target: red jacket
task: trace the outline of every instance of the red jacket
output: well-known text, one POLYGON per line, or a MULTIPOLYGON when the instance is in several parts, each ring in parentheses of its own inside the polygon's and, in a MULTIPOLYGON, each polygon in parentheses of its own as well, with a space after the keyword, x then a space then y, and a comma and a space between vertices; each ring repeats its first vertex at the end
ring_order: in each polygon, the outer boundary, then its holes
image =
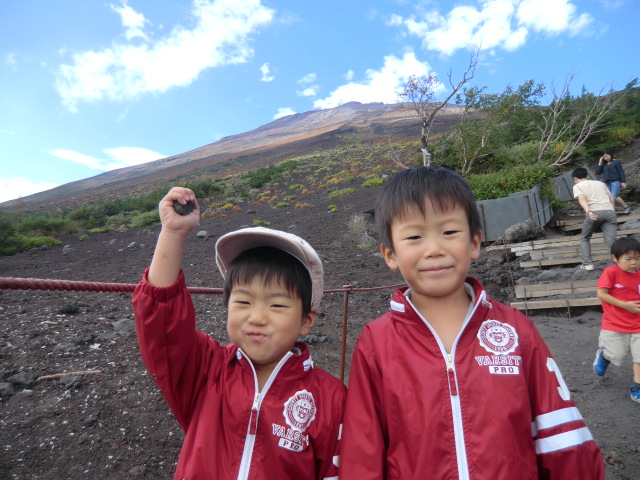
POLYGON ((182 272, 175 284, 165 288, 157 288, 148 283, 146 273, 134 292, 133 304, 139 343, 144 362, 186 434, 174 479, 310 479, 337 478, 337 461, 339 434, 343 414, 346 389, 343 382, 314 366, 307 347, 301 343, 280 362, 258 396, 257 381, 252 364, 242 351, 233 344, 222 346, 208 335, 195 330, 195 312, 182 272))
POLYGON ((467 282, 473 286, 476 302, 449 354, 430 326, 415 310, 404 294, 406 288, 395 292, 391 304, 391 311, 366 326, 359 338, 353 354, 341 444, 340 480, 398 479, 479 480, 529 480, 536 479, 577 480, 604 479, 604 466, 601 453, 569 395, 569 391, 547 347, 531 320, 519 312, 496 301, 489 301, 479 282, 469 278, 467 282))

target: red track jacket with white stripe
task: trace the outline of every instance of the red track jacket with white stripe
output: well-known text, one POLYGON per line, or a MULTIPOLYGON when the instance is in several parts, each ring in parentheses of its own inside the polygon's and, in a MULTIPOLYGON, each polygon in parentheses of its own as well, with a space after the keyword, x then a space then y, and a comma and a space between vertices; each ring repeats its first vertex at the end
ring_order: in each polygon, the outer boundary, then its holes
POLYGON ((344 408, 346 389, 341 381, 313 365, 307 346, 301 342, 282 359, 258 395, 254 369, 248 358, 235 344, 221 345, 209 336, 195 329, 195 311, 182 274, 174 284, 165 288, 155 287, 148 283, 146 273, 134 292, 133 303, 138 339, 143 359, 149 372, 159 387, 185 433, 174 479, 238 479, 261 480, 286 479, 337 479, 339 435, 344 408))
POLYGON ((481 480, 531 480, 535 479, 580 480, 604 479, 604 466, 602 456, 572 399, 555 361, 531 320, 513 308, 488 299, 479 282, 468 277, 467 288, 476 303, 449 353, 430 326, 413 307, 402 289, 395 292, 391 302, 391 311, 366 326, 357 342, 352 361, 341 445, 340 480, 398 479, 481 480))

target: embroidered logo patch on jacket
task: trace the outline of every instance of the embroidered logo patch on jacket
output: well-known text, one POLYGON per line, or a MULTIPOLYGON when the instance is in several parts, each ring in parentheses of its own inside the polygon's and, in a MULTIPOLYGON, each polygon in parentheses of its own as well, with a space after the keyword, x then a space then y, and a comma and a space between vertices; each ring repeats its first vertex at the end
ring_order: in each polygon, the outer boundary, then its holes
POLYGON ((521 362, 521 357, 516 355, 511 355, 519 345, 517 332, 511 325, 494 320, 486 320, 481 326, 478 331, 477 337, 481 346, 488 352, 494 355, 476 356, 476 360, 480 366, 488 366, 490 374, 513 375, 518 375, 521 362))
POLYGON ((297 392, 285 402, 283 413, 284 419, 289 428, 273 423, 273 434, 279 437, 278 445, 283 448, 296 452, 304 450, 309 444, 309 437, 303 433, 315 418, 316 412, 316 407, 314 398, 312 394, 306 390, 302 390, 297 392))

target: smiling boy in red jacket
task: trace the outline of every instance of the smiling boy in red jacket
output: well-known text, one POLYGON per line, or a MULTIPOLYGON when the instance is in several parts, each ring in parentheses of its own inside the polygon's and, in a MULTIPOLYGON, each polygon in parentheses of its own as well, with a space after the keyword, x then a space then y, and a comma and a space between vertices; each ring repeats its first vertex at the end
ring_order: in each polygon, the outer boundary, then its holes
POLYGON ((133 294, 133 304, 140 349, 146 366, 185 432, 185 437, 174 479, 248 479, 252 480, 337 478, 339 435, 344 407, 345 387, 342 382, 314 366, 307 346, 296 339, 309 333, 314 324, 323 290, 323 270, 320 258, 307 242, 293 234, 260 227, 235 231, 221 237, 216 244, 216 262, 225 280, 225 303, 228 308, 227 328, 232 343, 224 345, 195 328, 195 312, 181 267, 182 254, 188 235, 199 223, 200 211, 194 194, 190 189, 175 187, 159 203, 162 226, 151 265, 133 294), (193 201, 194 210, 180 216, 174 208, 175 201, 183 205, 193 201))
POLYGON ((422 167, 401 172, 385 184, 374 210, 383 254, 389 268, 400 271, 409 287, 394 292, 390 312, 365 326, 353 353, 341 443, 340 480, 392 479, 397 480, 427 479, 514 480, 552 479, 557 480, 599 480, 604 478, 603 458, 573 401, 555 361, 531 320, 518 311, 489 298, 479 282, 467 276, 471 261, 479 257, 482 234, 475 198, 468 184, 457 174, 444 168, 422 167))

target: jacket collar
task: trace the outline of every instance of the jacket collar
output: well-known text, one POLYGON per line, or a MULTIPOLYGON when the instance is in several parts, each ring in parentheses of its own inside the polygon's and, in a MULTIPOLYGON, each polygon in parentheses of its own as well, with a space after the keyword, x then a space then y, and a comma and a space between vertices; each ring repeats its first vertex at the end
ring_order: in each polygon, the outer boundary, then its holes
MULTIPOLYGON (((478 280, 468 276, 465 280, 465 287, 474 300, 474 304, 472 318, 479 309, 491 309, 493 306, 486 292, 478 280)), ((407 314, 411 313, 411 316, 419 317, 408 299, 409 287, 402 287, 395 291, 390 302, 391 311, 400 314, 407 314)), ((398 316, 408 318, 403 315, 398 316)))
MULTIPOLYGON (((308 346, 303 342, 297 342, 291 350, 291 354, 279 372, 277 377, 288 376, 299 377, 304 375, 312 369, 314 365, 308 346)), ((232 353, 230 357, 231 362, 236 361, 244 368, 251 372, 253 371, 252 367, 249 363, 249 359, 239 347, 235 344, 231 343, 226 346, 231 349, 232 353)))

